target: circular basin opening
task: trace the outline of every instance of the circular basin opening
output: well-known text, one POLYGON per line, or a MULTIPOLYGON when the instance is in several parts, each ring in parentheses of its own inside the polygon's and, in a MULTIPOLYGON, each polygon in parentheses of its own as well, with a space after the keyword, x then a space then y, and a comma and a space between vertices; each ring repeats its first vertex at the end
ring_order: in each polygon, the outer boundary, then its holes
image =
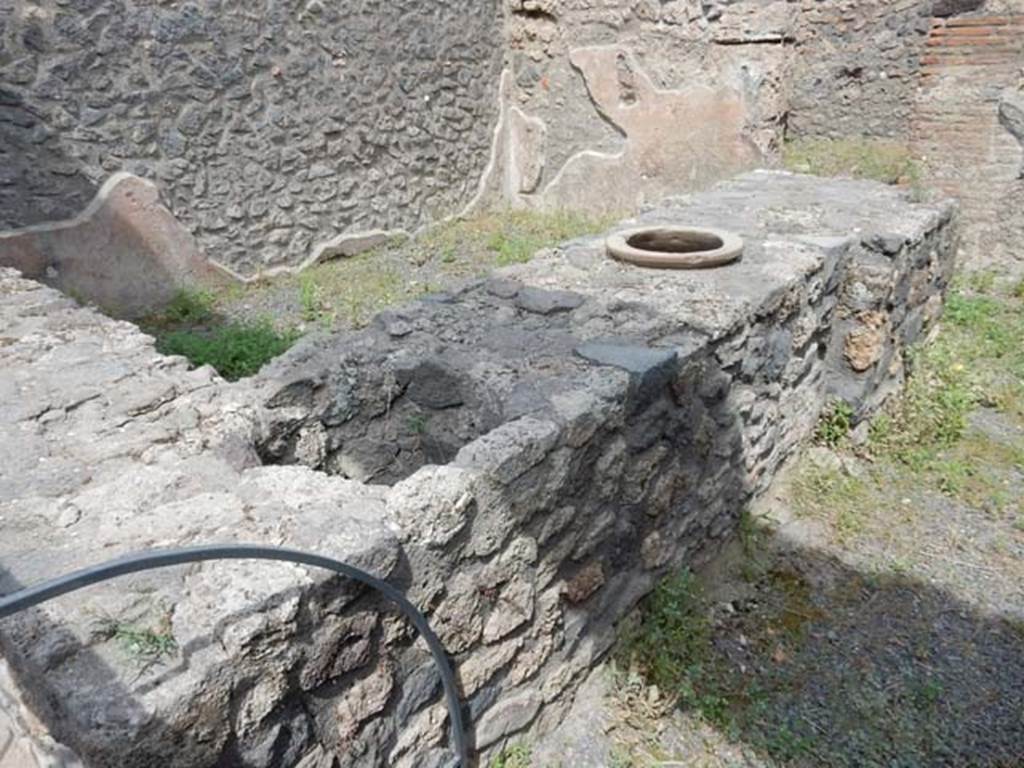
POLYGON ((609 254, 616 259, 641 266, 659 268, 693 269, 719 266, 735 261, 743 252, 743 240, 736 234, 719 230, 676 226, 653 226, 628 230, 610 236, 605 243, 609 254))

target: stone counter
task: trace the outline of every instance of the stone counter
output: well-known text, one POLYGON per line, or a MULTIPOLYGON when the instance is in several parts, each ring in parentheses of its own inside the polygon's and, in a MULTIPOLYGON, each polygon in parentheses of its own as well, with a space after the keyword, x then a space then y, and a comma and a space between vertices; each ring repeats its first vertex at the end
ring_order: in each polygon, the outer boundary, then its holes
MULTIPOLYGON (((306 339, 251 380, 230 384, 155 353, 147 337, 6 272, 0 287, 3 457, 0 479, 0 552, 5 590, 126 551, 153 546, 244 540, 310 548, 386 575, 424 610, 454 660, 479 750, 485 753, 556 724, 582 678, 614 642, 616 625, 667 571, 709 556, 812 428, 831 397, 847 398, 863 418, 901 381, 903 350, 935 324, 952 266, 955 215, 951 204, 920 205, 881 185, 755 171, 693 197, 675 198, 642 214, 639 221, 729 227, 747 239, 743 259, 733 265, 701 272, 650 271, 609 261, 598 238, 574 241, 482 280, 382 314, 363 332, 306 339)), ((55 736, 94 764, 144 765, 333 765, 448 766, 446 715, 433 665, 404 622, 371 596, 294 567, 231 563, 145 574, 63 599, 1 627, 7 659, 55 736), (131 657, 111 626, 156 628, 174 638, 176 649, 153 663, 131 657)))

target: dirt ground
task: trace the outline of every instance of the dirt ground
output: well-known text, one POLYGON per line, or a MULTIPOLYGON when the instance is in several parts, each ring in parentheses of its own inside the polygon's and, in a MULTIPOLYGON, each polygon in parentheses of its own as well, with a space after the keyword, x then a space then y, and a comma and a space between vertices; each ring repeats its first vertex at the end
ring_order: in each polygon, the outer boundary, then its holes
POLYGON ((217 309, 228 320, 254 322, 270 317, 278 328, 303 332, 320 329, 331 331, 362 327, 380 310, 409 301, 423 294, 449 290, 472 278, 483 276, 496 267, 528 261, 537 251, 577 237, 604 232, 619 218, 614 215, 599 216, 567 211, 543 212, 500 210, 442 224, 414 238, 399 238, 353 257, 335 259, 314 266, 297 275, 285 276, 241 286, 218 297, 217 309))

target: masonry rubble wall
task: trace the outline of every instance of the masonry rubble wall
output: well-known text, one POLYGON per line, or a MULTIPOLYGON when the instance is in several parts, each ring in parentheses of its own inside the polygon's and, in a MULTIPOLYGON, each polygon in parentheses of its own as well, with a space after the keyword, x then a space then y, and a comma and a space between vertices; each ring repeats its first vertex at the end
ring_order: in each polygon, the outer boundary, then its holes
MULTIPOLYGON (((0 424, 0 590, 17 587, 134 549, 224 541, 262 542, 309 549, 352 562, 391 580, 423 608, 454 660, 477 748, 485 759, 508 740, 528 738, 555 725, 584 675, 613 644, 617 625, 665 573, 711 555, 836 395, 849 399, 863 417, 900 381, 905 349, 935 326, 952 267, 956 230, 953 204, 918 204, 882 185, 756 171, 697 195, 672 198, 640 215, 639 223, 690 223, 732 228, 747 241, 741 262, 708 271, 651 271, 608 260, 598 238, 573 241, 455 291, 384 313, 364 332, 306 340, 251 379, 229 386, 210 372, 155 353, 149 338, 7 270, 0 275, 0 424)), ((24 697, 57 739, 90 765, 437 766, 450 764, 437 672, 406 624, 371 595, 306 569, 269 564, 214 563, 135 576, 66 598, 5 622, 0 641, 24 697), (174 650, 150 657, 124 642, 126 631, 174 639, 174 650)))
POLYGON ((209 258, 246 277, 276 267, 302 265, 321 253, 343 253, 346 234, 414 228, 460 210, 473 198, 490 149, 502 55, 501 9, 498 0, 372 0, 315 0, 306 3, 203 0, 179 3, 138 2, 134 0, 4 0, 0 5, 0 230, 68 219, 82 211, 111 174, 125 171, 158 183, 164 201, 209 258))
POLYGON ((920 76, 921 58, 932 21, 934 1, 930 0, 873 0, 854 2, 823 2, 805 0, 801 4, 801 29, 795 50, 788 130, 793 137, 823 137, 834 138, 870 136, 905 141, 909 137, 920 76))
POLYGON ((964 221, 963 242, 969 258, 963 260, 965 267, 1024 273, 1024 132, 1019 120, 1013 119, 1024 96, 1024 0, 1008 0, 988 4, 976 13, 950 19, 934 19, 929 32, 916 101, 911 134, 912 149, 921 162, 923 183, 959 200, 964 221))

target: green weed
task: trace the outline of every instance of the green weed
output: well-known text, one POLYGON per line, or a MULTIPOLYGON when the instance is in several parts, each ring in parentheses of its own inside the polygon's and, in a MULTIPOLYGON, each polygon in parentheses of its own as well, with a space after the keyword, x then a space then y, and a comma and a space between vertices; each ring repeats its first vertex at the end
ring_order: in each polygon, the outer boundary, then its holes
POLYGON ((831 523, 840 541, 846 540, 863 532, 867 518, 878 502, 871 492, 871 487, 865 479, 849 475, 841 469, 818 466, 805 462, 798 466, 791 483, 791 493, 794 510, 799 515, 827 520, 831 523))
MULTIPOLYGON (((726 733, 740 733, 774 757, 783 758, 807 752, 809 742, 806 737, 780 730, 777 725, 764 725, 773 719, 773 699, 780 694, 773 671, 752 675, 751 670, 738 669, 734 659, 719 644, 719 629, 710 621, 708 603, 696 579, 685 570, 666 579, 642 603, 637 622, 623 631, 616 655, 616 667, 637 670, 644 681, 666 695, 681 708, 696 712, 705 722, 726 733)), ((811 603, 810 588, 801 576, 771 566, 765 572, 761 585, 778 597, 778 605, 744 625, 742 643, 747 652, 777 668, 787 658, 779 655, 782 644, 800 644, 807 638, 807 623, 821 619, 821 612, 811 603)))
POLYGON ((711 632, 696 580, 689 571, 681 571, 659 584, 643 603, 640 622, 626 631, 620 647, 620 667, 639 669, 648 683, 677 698, 682 706, 697 709, 713 723, 721 723, 726 714, 724 700, 714 691, 709 692, 702 690, 703 665, 707 662, 711 632))
POLYGON ((120 643, 126 652, 133 657, 143 660, 158 660, 170 655, 177 649, 176 641, 170 633, 158 633, 148 629, 139 629, 121 625, 114 630, 113 638, 120 643))
POLYGON ((999 272, 991 269, 985 269, 964 273, 960 278, 960 282, 971 291, 975 293, 988 294, 995 292, 1000 276, 999 272))
MULTIPOLYGON (((1024 344, 1024 307, 1011 297, 974 293, 969 279, 953 289, 948 297, 942 331, 932 343, 913 351, 909 359, 911 374, 904 390, 870 426, 871 448, 878 457, 895 459, 920 472, 936 463, 943 453, 961 441, 965 433, 970 412, 980 405, 990 405, 1014 417, 1024 412, 1024 344)), ((973 278, 974 287, 988 287, 988 279, 973 278)), ((950 472, 950 482, 956 482, 955 472, 950 472)))
POLYGON ((932 709, 940 700, 944 692, 944 687, 939 680, 932 679, 927 679, 917 687, 914 697, 917 705, 920 709, 932 709))
POLYGON ((180 290, 163 310, 148 316, 140 321, 140 326, 146 329, 157 330, 163 328, 175 327, 189 325, 199 325, 210 322, 214 317, 214 309, 216 302, 216 296, 212 292, 206 291, 180 290))
POLYGON ((341 320, 353 327, 362 327, 378 312, 389 306, 411 298, 423 292, 423 287, 410 284, 392 262, 383 257, 386 246, 350 257, 318 264, 306 270, 297 280, 302 318, 308 321, 324 320, 328 321, 341 320))
POLYGON ((609 768, 639 768, 639 764, 625 747, 616 744, 612 749, 609 758, 609 768))
POLYGON ((851 429, 854 412, 850 404, 842 400, 836 400, 821 415, 815 434, 815 440, 829 447, 836 447, 847 437, 851 429))
POLYGON ((114 640, 125 654, 145 668, 153 665, 172 655, 177 649, 177 644, 172 634, 169 614, 164 614, 154 627, 143 627, 133 624, 119 621, 110 617, 103 617, 99 623, 99 631, 102 636, 114 640))
POLYGON ((320 289, 316 281, 310 273, 305 273, 299 277, 299 298, 303 320, 310 322, 314 322, 320 318, 321 314, 320 289))
POLYGON ((1024 445, 1008 445, 994 441, 971 431, 964 438, 925 467, 925 478, 944 493, 961 501, 971 507, 1000 516, 1012 513, 1015 508, 1024 510, 1004 479, 1014 471, 1021 471, 1024 466, 1024 445))
POLYGON ((529 261, 536 252, 574 238, 603 231, 609 228, 617 217, 609 215, 597 215, 565 210, 549 212, 503 210, 481 214, 467 219, 456 220, 434 230, 425 236, 423 243, 433 250, 440 252, 442 262, 452 264, 459 261, 458 255, 462 254, 475 262, 479 270, 529 261))
POLYGON ((530 768, 532 759, 532 753, 529 747, 522 745, 513 745, 504 748, 498 755, 491 760, 490 764, 490 768, 530 768))
POLYGON ((505 210, 488 212, 443 223, 412 239, 396 238, 375 248, 350 257, 333 259, 312 266, 299 275, 266 280, 238 288, 230 297, 221 291, 218 305, 229 306, 240 303, 257 304, 262 294, 280 292, 282 285, 298 299, 293 324, 317 322, 329 327, 340 325, 357 328, 365 326, 375 314, 391 306, 409 301, 459 278, 481 276, 496 267, 527 261, 539 250, 582 235, 600 232, 609 228, 616 218, 569 211, 543 212, 505 210))
POLYGON ((286 351, 299 336, 295 331, 278 331, 269 321, 232 323, 210 330, 179 330, 160 335, 157 339, 157 349, 164 354, 185 356, 195 366, 210 364, 226 379, 235 380, 255 374, 266 362, 286 351))
POLYGON ((417 413, 409 416, 407 420, 407 424, 409 431, 415 434, 421 435, 425 433, 429 422, 429 416, 426 414, 417 413))

